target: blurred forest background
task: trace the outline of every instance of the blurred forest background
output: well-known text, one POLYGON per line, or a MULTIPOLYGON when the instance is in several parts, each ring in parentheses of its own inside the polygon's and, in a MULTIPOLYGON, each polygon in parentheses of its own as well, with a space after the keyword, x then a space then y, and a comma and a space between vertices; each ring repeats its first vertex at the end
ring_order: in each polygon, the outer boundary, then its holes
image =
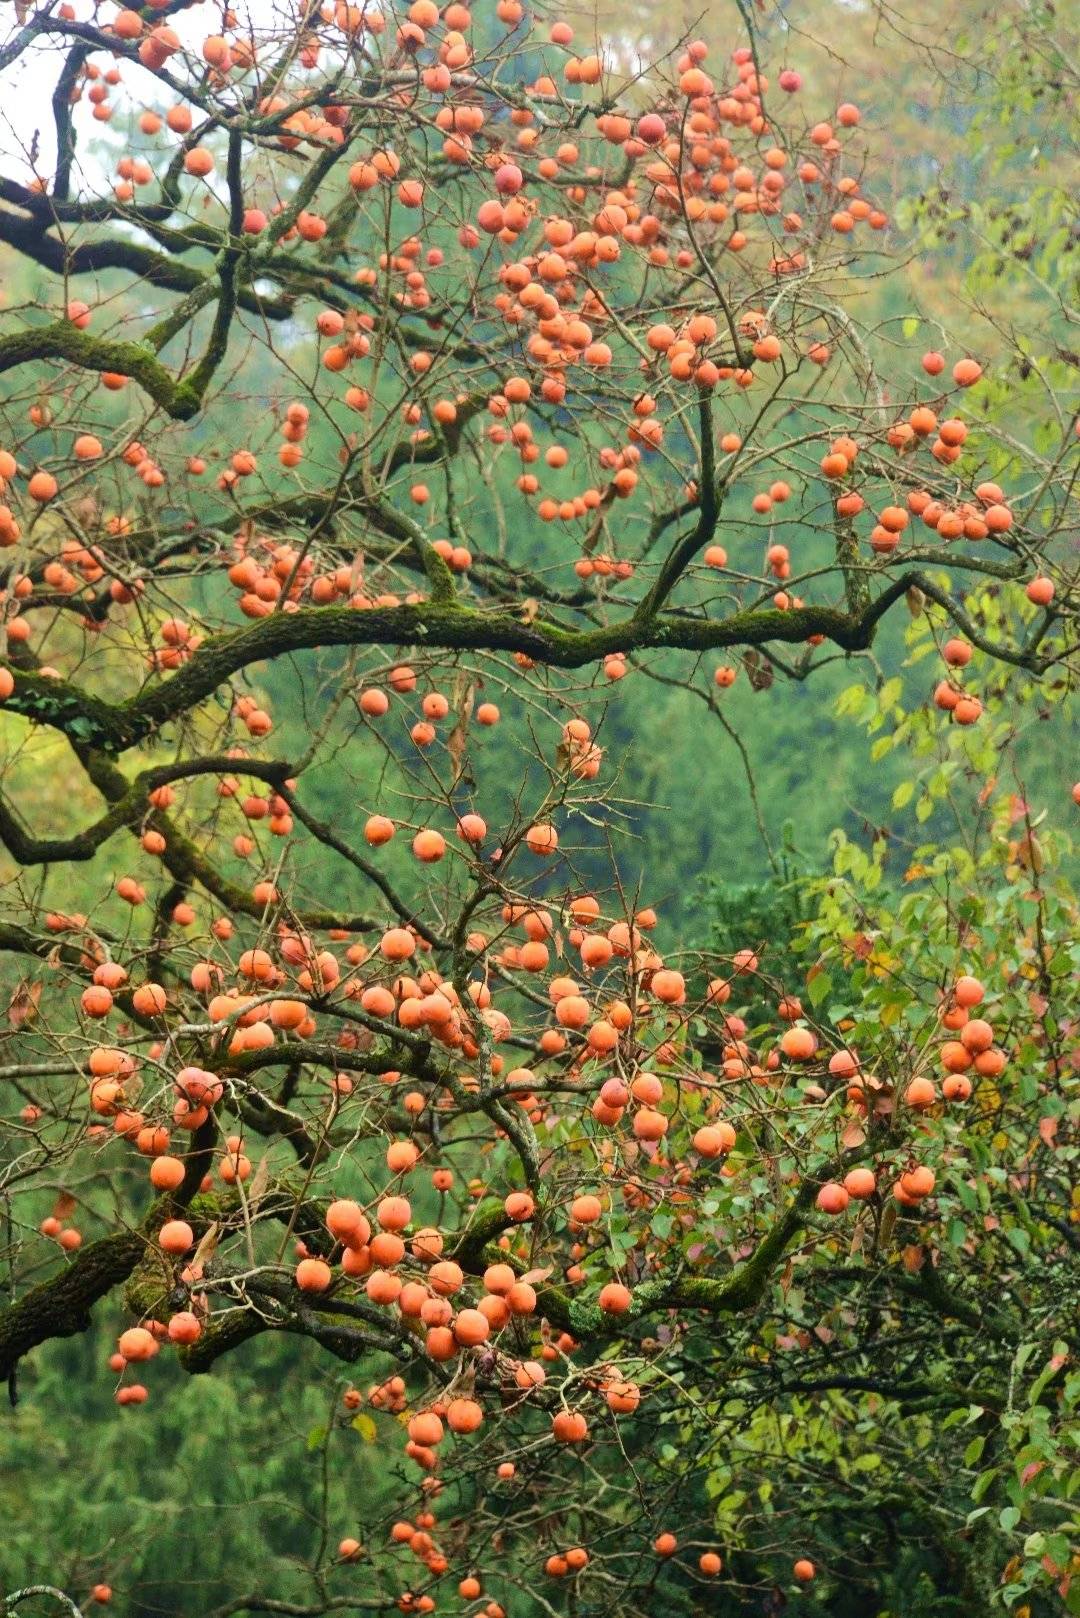
MULTIPOLYGON (((879 258, 863 257, 851 295, 885 369, 916 365, 924 348, 955 349, 954 332, 988 372, 969 404, 1018 441, 1038 447, 1077 412, 1080 228, 1075 144, 1077 38, 1063 5, 943 0, 797 0, 752 8, 753 29, 763 64, 799 67, 807 111, 857 101, 876 170, 875 194, 895 222, 879 258)), ((621 800, 602 828, 582 827, 581 871, 588 881, 592 848, 611 839, 625 886, 661 911, 663 928, 689 945, 782 939, 810 900, 810 878, 829 870, 840 830, 849 841, 880 849, 873 882, 898 883, 923 844, 975 836, 979 788, 999 776, 1067 821, 1076 752, 1053 713, 1059 692, 1031 691, 973 731, 942 734, 927 706, 936 675, 926 619, 888 626, 875 660, 838 657, 807 680, 740 676, 729 690, 691 695, 686 657, 656 657, 607 690, 600 736, 621 800)), ((311 1346, 264 1338, 198 1380, 163 1365, 148 1406, 116 1420, 108 1378, 99 1375, 116 1328, 104 1307, 91 1334, 39 1350, 24 1370, 21 1404, 0 1418, 0 1590, 41 1577, 75 1590, 107 1575, 124 1615, 205 1614, 240 1590, 261 1587, 288 1599, 295 1566, 331 1562, 338 1538, 379 1522, 388 1462, 369 1423, 336 1421, 346 1377, 311 1346)), ((657 55, 692 28, 722 52, 747 38, 739 5, 600 0, 599 37, 627 57, 657 55)), ((91 798, 73 810, 61 739, 0 715, 0 754, 24 802, 32 790, 38 834, 91 816, 91 798)), ((493 824, 509 812, 529 764, 531 709, 500 690, 488 667, 476 697, 499 702, 504 722, 483 739, 484 812, 493 824)), ((352 825, 368 806, 356 800, 356 780, 396 779, 393 753, 355 721, 341 732, 350 767, 305 775, 306 805, 324 821, 352 825)), ((254 344, 227 395, 186 431, 189 450, 212 461, 241 438, 223 416, 244 400, 246 443, 270 440, 270 361, 254 344)), ((311 728, 286 659, 254 676, 274 712, 276 757, 299 756, 311 728)), ((57 302, 51 278, 0 249, 1 321, 35 317, 24 306, 57 302)), ((881 1618, 939 1618, 944 1609, 924 1568, 899 1565, 881 1599, 881 1618)), ((748 488, 724 516, 749 555, 799 529, 800 490, 772 525, 751 513, 748 488)), ((538 569, 572 561, 576 547, 513 506, 514 542, 538 569)), ((223 507, 211 480, 147 496, 160 516, 212 519, 223 507)), ((133 113, 94 135, 107 173, 120 149, 138 150, 133 113)), ((870 1618, 864 1598, 835 1591, 802 1598, 802 1611, 870 1618)), ((299 377, 314 375, 319 359, 310 327, 279 336, 299 377)), ((110 842, 85 869, 87 892, 94 890, 128 850, 110 842)), ((350 872, 303 870, 308 888, 346 894, 350 872)), ((328 690, 348 678, 345 655, 323 665, 328 690)), ((37 108, 5 109, 26 137, 37 108)), ((349 1569, 329 1574, 329 1590, 349 1589, 349 1569)), ((90 908, 68 889, 65 908, 90 908)), ((516 1597, 515 1615, 541 1611, 516 1597)), ((469 492, 458 491, 467 530, 469 492)))

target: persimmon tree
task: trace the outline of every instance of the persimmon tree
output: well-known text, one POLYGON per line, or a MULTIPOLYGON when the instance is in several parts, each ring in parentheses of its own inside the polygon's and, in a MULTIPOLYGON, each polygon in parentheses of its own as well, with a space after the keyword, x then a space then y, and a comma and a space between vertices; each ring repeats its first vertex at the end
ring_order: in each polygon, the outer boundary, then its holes
MULTIPOLYGON (((1010 861, 1019 884, 992 916, 958 907, 934 885, 898 921, 834 877, 802 935, 804 981, 783 981, 758 935, 723 953, 665 934, 662 909, 625 885, 612 849, 633 760, 617 775, 603 749, 603 711, 624 678, 678 680, 718 717, 731 682, 803 681, 839 657, 876 669, 881 626, 913 618, 935 656, 928 724, 977 729, 987 693, 1068 686, 1077 651, 1076 425, 1034 448, 981 411, 982 362, 957 339, 925 352, 860 313, 891 236, 857 105, 805 107, 798 68, 694 36, 652 62, 517 0, 475 19, 465 5, 111 5, 24 5, 0 48, 2 83, 52 64, 51 129, 26 134, 0 184, 0 240, 49 290, 2 315, 3 709, 11 783, 0 802, 0 838, 10 857, 0 944, 14 966, 3 1105, 6 1298, 0 1310, 0 1365, 14 1402, 40 1349, 110 1310, 118 1341, 101 1383, 125 1409, 153 1397, 156 1356, 220 1377, 256 1336, 305 1338, 313 1367, 349 1368, 337 1415, 404 1461, 396 1521, 343 1524, 302 1611, 690 1613, 719 1579, 736 1610, 773 1611, 794 1592, 855 1577, 874 1516, 918 1508, 919 1462, 902 1438, 918 1420, 997 1454, 982 1493, 923 1502, 963 1602, 1069 1600, 1068 1473, 1052 1440, 1076 1405, 1068 1299, 1077 1243, 1064 1151, 1075 1079, 1075 906, 1044 874, 1037 831, 998 824, 965 880, 1010 861), (20 753, 45 731, 61 746, 71 824, 44 830, 20 784, 20 753), (854 1463, 862 1414, 895 1416, 892 1493, 854 1463), (494 780, 484 754, 509 708, 523 723, 519 781, 494 780), (354 812, 327 820, 308 788, 327 769, 349 777, 354 812), (1060 1403, 1019 1443, 1015 1393, 1036 1381, 1060 1403), (305 734, 283 751, 270 686, 285 681, 305 734), (817 1468, 844 1476, 846 1526, 825 1510, 817 1468)), ((227 1610, 274 1610, 271 1590, 227 1610)))

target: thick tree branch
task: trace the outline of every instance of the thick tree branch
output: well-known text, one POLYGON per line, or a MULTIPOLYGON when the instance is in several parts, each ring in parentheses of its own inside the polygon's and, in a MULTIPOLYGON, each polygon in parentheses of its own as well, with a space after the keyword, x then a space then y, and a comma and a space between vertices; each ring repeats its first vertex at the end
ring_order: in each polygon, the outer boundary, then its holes
POLYGON ((761 646, 773 641, 796 644, 818 635, 851 652, 869 648, 879 621, 913 584, 940 603, 973 640, 998 658, 1039 672, 1039 658, 988 642, 947 594, 919 573, 906 573, 896 580, 859 615, 826 606, 745 609, 718 620, 673 614, 640 616, 592 629, 565 630, 541 619, 527 625, 507 613, 496 614, 458 604, 431 602, 362 610, 335 606, 270 616, 239 630, 209 638, 177 673, 123 704, 110 705, 62 681, 22 674, 6 706, 111 752, 122 752, 197 705, 234 674, 250 664, 305 649, 365 645, 436 647, 452 650, 521 652, 538 662, 566 669, 578 668, 614 652, 666 648, 699 652, 735 646, 761 646))

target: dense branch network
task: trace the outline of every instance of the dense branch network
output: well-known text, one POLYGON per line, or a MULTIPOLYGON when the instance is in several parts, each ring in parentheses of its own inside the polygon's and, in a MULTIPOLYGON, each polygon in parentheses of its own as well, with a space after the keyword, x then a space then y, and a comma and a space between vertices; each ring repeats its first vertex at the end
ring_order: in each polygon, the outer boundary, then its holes
MULTIPOLYGON (((995 428, 976 359, 929 352, 880 383, 877 331, 858 329, 844 299, 890 228, 861 173, 855 106, 807 127, 780 102, 801 88, 790 70, 770 87, 749 44, 720 64, 698 40, 644 71, 579 51, 560 19, 535 38, 517 0, 484 17, 418 0, 399 16, 305 2, 293 20, 203 34, 197 7, 171 0, 139 9, 37 5, 0 43, 0 83, 58 47, 52 158, 16 152, 0 185, 0 240, 19 279, 45 271, 50 291, 0 315, 3 791, 0 950, 16 972, 0 1054, 10 1284, 0 1310, 0 1370, 15 1401, 24 1362, 51 1340, 83 1333, 106 1298, 130 1316, 110 1363, 121 1405, 146 1400, 139 1367, 167 1345, 194 1376, 263 1336, 296 1335, 340 1365, 373 1367, 372 1410, 403 1413, 422 1508, 444 1488, 439 1444, 486 1427, 461 1478, 481 1499, 496 1407, 521 1424, 519 1536, 526 1540, 582 1453, 618 1486, 628 1445, 674 1487, 699 1488, 688 1456, 716 1427, 728 1382, 738 1424, 814 1395, 887 1397, 904 1416, 1007 1409, 1024 1332, 1058 1341, 1071 1245, 1047 1133, 1009 1184, 1023 1238, 1005 1252, 992 1224, 944 1252, 935 1197, 974 1208, 965 1139, 1022 1139, 1023 1110, 999 1079, 1015 1044, 1049 1081, 1064 1073, 1061 961, 1031 825, 1009 855, 1034 883, 1035 964, 989 990, 968 969, 973 938, 950 911, 924 962, 888 955, 867 915, 804 931, 807 1007, 773 968, 776 940, 748 936, 735 951, 672 942, 605 846, 622 814, 595 715, 627 674, 698 692, 754 777, 722 694, 743 671, 755 690, 899 644, 898 620, 917 625, 946 665, 926 704, 943 725, 975 726, 995 692, 1065 686, 1077 656, 1076 431, 1027 447, 995 428), (952 1356, 923 1366, 910 1346, 928 1324, 945 1332, 952 1356), (81 1189, 42 1218, 21 1200, 63 1187, 78 1166, 81 1189), (482 773, 506 693, 517 739, 482 773), (25 788, 33 769, 65 778, 59 806, 25 788)), ((419 1526, 415 1590, 389 1574, 349 1608, 426 1612, 449 1561, 419 1526)), ((657 1563, 673 1546, 602 1588, 590 1613, 650 1613, 657 1563)), ((252 1594, 218 1610, 324 1613, 345 1605, 316 1578, 310 1606, 252 1594)), ((706 1537, 681 1575, 694 1592, 722 1570, 706 1537)))

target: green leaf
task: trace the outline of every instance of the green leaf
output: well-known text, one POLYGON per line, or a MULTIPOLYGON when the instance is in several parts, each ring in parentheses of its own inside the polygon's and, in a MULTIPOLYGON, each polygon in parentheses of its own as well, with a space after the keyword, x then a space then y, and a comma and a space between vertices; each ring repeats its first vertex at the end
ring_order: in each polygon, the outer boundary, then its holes
POLYGON ((808 996, 812 1005, 816 1008, 821 1005, 828 996, 832 988, 832 980, 828 973, 822 972, 815 975, 810 981, 808 987, 808 996))

